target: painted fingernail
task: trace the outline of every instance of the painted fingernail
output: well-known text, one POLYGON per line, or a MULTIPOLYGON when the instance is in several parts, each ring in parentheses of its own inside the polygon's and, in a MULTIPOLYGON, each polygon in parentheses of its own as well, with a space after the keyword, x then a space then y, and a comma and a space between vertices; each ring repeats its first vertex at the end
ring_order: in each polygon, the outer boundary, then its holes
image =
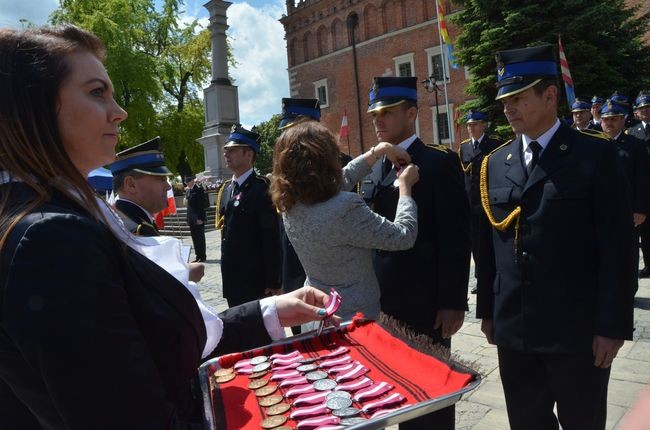
POLYGON ((321 316, 327 315, 326 314, 326 310, 324 309, 319 309, 318 311, 318 315, 321 316))

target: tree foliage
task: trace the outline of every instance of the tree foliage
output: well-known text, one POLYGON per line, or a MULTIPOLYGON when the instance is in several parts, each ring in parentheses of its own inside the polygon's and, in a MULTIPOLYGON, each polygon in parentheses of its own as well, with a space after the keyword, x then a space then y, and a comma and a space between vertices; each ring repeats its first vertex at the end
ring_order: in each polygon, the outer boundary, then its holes
MULTIPOLYGON (((650 88, 650 46, 644 45, 641 39, 650 22, 650 13, 640 14, 638 9, 626 6, 624 0, 549 0, 545 1, 519 0, 452 0, 465 8, 450 19, 462 30, 455 47, 458 60, 469 69, 471 76, 470 84, 466 91, 477 98, 464 105, 463 109, 478 108, 486 110, 498 125, 505 122, 500 105, 493 100, 496 95, 496 70, 494 55, 496 51, 550 43, 557 48, 560 33, 574 83, 577 96, 590 97, 595 94, 608 97, 615 89, 634 98, 641 89, 650 88)), ((562 109, 567 112, 566 101, 564 96, 562 109)))
POLYGON ((260 174, 266 174, 272 172, 272 165, 273 151, 277 140, 281 133, 281 131, 278 127, 281 119, 280 113, 272 116, 269 120, 261 123, 254 127, 254 131, 261 135, 261 149, 254 166, 260 174))
POLYGON ((199 93, 210 76, 210 33, 195 21, 188 24, 182 24, 179 17, 183 0, 60 0, 60 7, 49 18, 53 24, 70 22, 96 33, 106 45, 107 51, 105 65, 115 87, 116 99, 128 112, 129 118, 122 123, 119 149, 123 149, 160 135, 163 141, 163 149, 170 168, 177 172, 177 161, 182 151, 186 154, 191 167, 196 172, 204 169, 203 148, 196 141, 204 127, 203 108, 199 93))

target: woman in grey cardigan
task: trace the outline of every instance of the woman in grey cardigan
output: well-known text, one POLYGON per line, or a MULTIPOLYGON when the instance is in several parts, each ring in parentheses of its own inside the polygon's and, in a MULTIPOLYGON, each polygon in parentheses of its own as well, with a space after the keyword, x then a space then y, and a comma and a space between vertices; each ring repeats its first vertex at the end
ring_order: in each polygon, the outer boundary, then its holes
POLYGON ((380 311, 380 293, 372 262, 373 249, 390 250, 402 250, 412 247, 417 237, 417 206, 411 195, 411 188, 419 179, 418 166, 406 164, 411 160, 406 151, 388 143, 381 143, 353 160, 342 170, 339 159, 339 149, 334 136, 328 129, 314 121, 303 121, 285 130, 275 145, 273 163, 273 175, 270 189, 274 204, 282 213, 286 232, 307 274, 305 283, 328 293, 333 287, 343 296, 343 302, 337 313, 345 320, 352 318, 356 312, 361 312, 368 318, 376 318, 380 311), (394 164, 405 166, 396 181, 400 194, 395 221, 391 222, 373 212, 358 194, 347 191, 371 172, 372 165, 384 156, 394 164))

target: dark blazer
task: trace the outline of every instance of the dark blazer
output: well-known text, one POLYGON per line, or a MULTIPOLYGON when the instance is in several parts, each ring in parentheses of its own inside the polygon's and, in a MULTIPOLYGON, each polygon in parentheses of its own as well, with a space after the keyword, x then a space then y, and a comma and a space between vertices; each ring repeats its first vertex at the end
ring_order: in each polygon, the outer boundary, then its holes
POLYGON ((488 179, 489 205, 496 221, 503 221, 517 206, 521 206, 517 243, 514 224, 505 231, 492 230, 493 245, 480 252, 494 252, 494 260, 481 258, 478 265, 493 265, 482 269, 478 284, 477 318, 493 319, 495 343, 499 346, 518 351, 544 353, 591 353, 593 335, 622 339, 631 339, 633 320, 633 287, 635 279, 632 212, 630 207, 629 188, 612 142, 562 125, 550 141, 528 179, 523 165, 521 137, 491 154, 488 165, 488 179))
MULTIPOLYGON (((413 186, 412 195, 418 206, 418 235, 413 248, 403 251, 377 251, 374 260, 375 269, 381 290, 381 305, 382 311, 410 325, 419 332, 437 338, 439 334, 433 330, 437 309, 467 309, 467 291, 469 275, 470 246, 469 205, 464 189, 461 165, 457 154, 441 146, 429 147, 417 138, 408 150, 414 164, 419 167, 420 180, 413 186)), ((393 221, 395 216, 399 191, 392 185, 395 178, 394 168, 379 186, 375 194, 373 208, 379 214, 393 221)))
POLYGON ((206 199, 205 190, 199 185, 195 184, 191 189, 187 190, 186 194, 187 210, 187 221, 188 225, 196 225, 197 221, 200 220, 205 224, 206 218, 205 205, 206 199))
POLYGON ((151 216, 139 206, 129 201, 119 199, 115 201, 115 207, 119 212, 127 228, 134 234, 140 236, 159 236, 160 234, 154 222, 152 224, 151 216), (125 217, 129 219, 124 219, 125 217))
MULTIPOLYGON (((106 227, 90 218, 84 209, 58 194, 17 223, 0 253, 0 427, 10 429, 36 428, 57 429, 190 429, 200 420, 200 405, 191 397, 190 382, 196 374, 205 342, 205 326, 193 295, 167 272, 114 237, 106 227)), ((257 302, 222 313, 225 333, 214 355, 251 348, 269 341, 257 302)), ((12 187, 12 202, 34 199, 34 193, 21 183, 1 186, 12 187)))
POLYGON ((235 182, 226 181, 219 203, 219 214, 224 217, 221 245, 221 266, 224 297, 228 298, 229 303, 241 303, 262 297, 266 288, 280 289, 281 252, 278 225, 279 221, 277 212, 271 201, 268 181, 265 177, 259 176, 253 172, 241 186, 238 194, 234 193, 235 182), (235 196, 240 193, 239 199, 235 196))
POLYGON ((465 189, 470 203, 470 207, 473 214, 478 214, 482 211, 480 202, 479 181, 481 163, 485 155, 488 154, 502 144, 501 140, 493 139, 484 135, 477 148, 475 150, 471 139, 464 141, 460 147, 460 157, 463 165, 465 184, 465 189))
POLYGON ((593 122, 593 118, 589 123, 587 128, 592 130, 601 131, 602 131, 602 127, 600 123, 597 123, 593 122))
POLYGON ((650 164, 648 160, 647 148, 645 142, 630 135, 621 132, 615 142, 618 147, 618 154, 623 166, 624 171, 631 187, 632 196, 632 212, 646 214, 650 211, 650 164))
POLYGON ((649 146, 650 144, 650 133, 646 134, 646 132, 642 122, 641 122, 636 125, 627 129, 626 132, 629 135, 646 142, 649 146))

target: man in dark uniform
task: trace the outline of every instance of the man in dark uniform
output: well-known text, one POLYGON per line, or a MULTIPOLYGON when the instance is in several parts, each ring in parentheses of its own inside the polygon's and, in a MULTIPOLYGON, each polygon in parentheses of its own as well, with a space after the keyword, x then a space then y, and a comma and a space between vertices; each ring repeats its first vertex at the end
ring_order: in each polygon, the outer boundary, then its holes
POLYGON ((477 317, 482 319, 482 329, 489 342, 497 344, 500 372, 510 425, 513 430, 558 429, 558 418, 563 430, 606 428, 607 390, 611 363, 625 339, 631 339, 633 327, 634 237, 628 183, 612 142, 591 131, 577 131, 561 123, 557 117, 558 89, 556 57, 551 44, 534 47, 497 52, 498 86, 497 100, 502 100, 507 119, 518 137, 485 158, 481 174, 481 190, 484 194, 483 207, 492 227, 494 261, 483 257, 478 264, 494 264, 480 272, 491 276, 478 282, 477 317), (558 417, 552 412, 557 404, 558 417))
POLYGON ((113 188, 119 197, 115 203, 115 207, 128 230, 137 235, 144 236, 158 236, 159 233, 152 216, 167 207, 167 192, 170 188, 167 178, 173 174, 166 166, 160 146, 160 138, 156 137, 148 141, 125 150, 117 154, 116 161, 112 163, 110 167, 113 178, 113 188))
MULTIPOLYGON (((479 233, 480 223, 484 221, 480 199, 479 182, 481 162, 485 155, 488 154, 503 143, 499 140, 488 137, 486 133, 488 126, 488 118, 486 114, 482 112, 472 110, 466 114, 467 129, 471 138, 462 142, 460 148, 460 155, 465 175, 465 188, 469 201, 471 213, 471 227, 472 253, 475 263, 479 258, 479 241, 481 236, 479 233)), ((476 294, 478 288, 474 287, 471 291, 472 294, 476 294)), ((490 228, 489 224, 482 227, 484 228, 490 228)), ((478 278, 476 271, 475 265, 475 276, 478 278)))
MULTIPOLYGON (((160 137, 151 140, 118 153, 116 161, 110 166, 113 177, 113 188, 119 196, 114 205, 118 214, 129 231, 139 236, 159 236, 160 234, 153 219, 154 215, 167 207, 167 192, 170 188, 167 177, 173 175, 167 167, 160 146, 160 137)), ((189 280, 198 283, 205 273, 204 265, 194 262, 189 264, 189 280)))
POLYGON ((611 102, 622 106, 625 110, 625 127, 628 128, 635 126, 640 122, 633 114, 632 107, 629 97, 627 95, 623 94, 618 91, 614 91, 609 100, 613 101, 611 102))
POLYGON ((600 110, 605 101, 605 99, 596 95, 594 95, 591 100, 591 112, 592 118, 590 121, 588 128, 593 130, 602 131, 600 120, 600 110))
POLYGON ((578 98, 574 102, 571 107, 572 111, 573 123, 573 128, 577 130, 583 130, 593 128, 591 120, 591 104, 589 101, 578 98))
POLYGON ((217 204, 217 224, 221 231, 221 270, 223 282, 223 293, 230 307, 266 296, 280 294, 280 257, 277 213, 269 194, 269 183, 267 178, 256 174, 253 168, 254 161, 260 149, 260 136, 256 133, 234 125, 224 149, 225 162, 234 174, 232 179, 224 182, 218 193, 217 204))
MULTIPOLYGON (((624 133, 626 112, 625 108, 608 100, 601 110, 602 126, 603 130, 617 145, 619 157, 622 163, 624 171, 629 182, 632 194, 632 206, 634 221, 634 225, 639 231, 644 226, 647 214, 650 209, 650 166, 646 146, 644 142, 628 134, 624 133)), ((638 237, 634 245, 636 260, 638 267, 638 237)))
POLYGON ((205 210, 207 200, 205 191, 201 186, 197 184, 195 176, 192 175, 185 178, 186 188, 187 225, 189 226, 196 257, 194 262, 204 262, 207 260, 206 251, 205 228, 205 223, 207 219, 205 210))
MULTIPOLYGON (((642 140, 650 158, 650 93, 641 91, 635 102, 635 111, 640 122, 636 125, 627 129, 625 133, 642 140)), ((644 268, 639 271, 639 278, 646 278, 650 277, 650 223, 647 222, 642 225, 640 229, 641 247, 643 255, 644 264, 644 268)))
MULTIPOLYGON (((433 343, 450 346, 452 336, 462 325, 467 307, 467 292, 469 275, 470 245, 469 204, 464 189, 463 173, 458 155, 446 147, 425 145, 415 134, 415 123, 417 115, 417 78, 399 78, 377 77, 371 90, 368 111, 373 117, 373 122, 378 140, 401 146, 410 154, 412 163, 419 167, 420 179, 413 187, 412 195, 418 206, 418 236, 413 248, 403 251, 377 251, 374 257, 374 264, 381 292, 381 308, 383 312, 407 324, 416 332, 430 337, 433 343)), ((382 172, 373 197, 373 207, 376 212, 392 221, 395 217, 399 192, 394 184, 399 166, 394 166, 387 160, 382 160, 382 172)), ((455 420, 453 406, 399 425, 401 429, 453 429, 455 420)))

